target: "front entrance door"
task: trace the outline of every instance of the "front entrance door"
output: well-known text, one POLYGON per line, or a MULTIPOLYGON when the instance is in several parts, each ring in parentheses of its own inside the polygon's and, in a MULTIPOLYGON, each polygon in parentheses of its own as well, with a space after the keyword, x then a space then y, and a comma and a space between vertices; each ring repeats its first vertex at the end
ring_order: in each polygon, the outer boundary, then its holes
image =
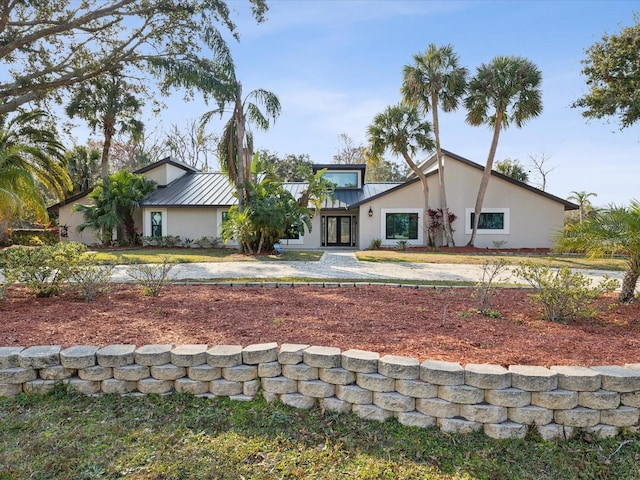
POLYGON ((325 237, 327 246, 352 246, 352 216, 326 216, 326 226, 325 237))

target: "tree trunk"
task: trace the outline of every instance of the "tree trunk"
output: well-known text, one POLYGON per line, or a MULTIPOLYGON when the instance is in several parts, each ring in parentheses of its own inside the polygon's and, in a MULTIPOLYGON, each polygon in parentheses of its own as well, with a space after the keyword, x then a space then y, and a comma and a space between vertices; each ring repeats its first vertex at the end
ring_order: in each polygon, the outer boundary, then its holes
POLYGON ((492 141, 486 164, 483 173, 474 210, 474 219, 471 237, 467 245, 468 246, 474 246, 475 239, 477 232, 479 221, 484 199, 491 174, 492 167, 496 152, 504 114, 502 111, 497 111, 495 121, 492 141))
POLYGON ((237 169, 237 190, 238 194, 239 210, 242 211, 244 206, 245 194, 245 179, 244 156, 245 119, 242 107, 241 96, 242 88, 240 83, 238 81, 235 102, 234 112, 236 127, 236 145, 237 169))
POLYGON ((640 276, 640 261, 631 260, 631 263, 628 265, 624 275, 621 290, 618 299, 619 303, 630 303, 634 300, 637 281, 640 276))
POLYGON ((431 99, 434 134, 436 146, 436 152, 438 164, 438 173, 440 197, 440 207, 442 211, 443 221, 443 227, 446 245, 451 248, 455 246, 453 239, 452 230, 449 220, 447 201, 446 197, 444 163, 442 155, 439 133, 439 122, 437 106, 438 102, 437 94, 434 92, 431 99))
POLYGON ((101 162, 101 177, 103 181, 106 181, 109 175, 109 157, 110 147, 112 142, 112 138, 115 134, 115 118, 104 118, 104 125, 103 129, 104 139, 101 162))
POLYGON ((423 191, 424 199, 424 210, 423 214, 424 232, 428 235, 429 229, 428 220, 429 216, 428 214, 429 206, 428 199, 429 193, 428 180, 425 174, 417 166, 413 161, 406 151, 402 152, 403 157, 414 173, 417 175, 421 182, 423 191))

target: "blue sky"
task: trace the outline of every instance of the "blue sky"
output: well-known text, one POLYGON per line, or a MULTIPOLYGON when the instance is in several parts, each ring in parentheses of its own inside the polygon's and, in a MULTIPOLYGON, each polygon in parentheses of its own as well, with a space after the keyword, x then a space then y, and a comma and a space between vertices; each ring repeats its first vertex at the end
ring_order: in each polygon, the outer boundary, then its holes
MULTIPOLYGON (((277 94, 282 104, 282 115, 267 133, 255 132, 255 146, 282 154, 308 154, 315 163, 330 163, 340 145, 339 134, 346 133, 358 143, 366 143, 366 129, 376 113, 399 101, 403 65, 412 63, 414 54, 423 52, 429 43, 452 44, 462 63, 473 73, 478 66, 498 55, 519 55, 533 61, 543 72, 543 114, 519 129, 514 126, 502 132, 496 159, 518 159, 528 167, 531 155, 549 157, 545 165, 555 169, 548 174, 547 191, 564 198, 573 190, 598 193, 594 205, 627 204, 631 198, 640 198, 639 125, 620 131, 617 123, 595 120, 588 122, 570 104, 586 92, 585 80, 580 73, 584 50, 600 39, 604 33, 616 33, 633 23, 633 11, 640 12, 640 1, 495 1, 285 0, 271 0, 267 23, 258 25, 250 18, 244 0, 230 0, 242 40, 230 42, 238 75, 245 92, 262 87, 277 94)), ((442 115, 442 147, 484 165, 491 138, 489 127, 470 127, 464 122, 465 112, 461 107, 456 113, 442 115)), ((168 108, 161 115, 163 125, 194 119, 208 109, 199 102, 184 104, 177 96, 167 102, 168 108)), ((223 122, 212 122, 212 131, 219 131, 223 122)))

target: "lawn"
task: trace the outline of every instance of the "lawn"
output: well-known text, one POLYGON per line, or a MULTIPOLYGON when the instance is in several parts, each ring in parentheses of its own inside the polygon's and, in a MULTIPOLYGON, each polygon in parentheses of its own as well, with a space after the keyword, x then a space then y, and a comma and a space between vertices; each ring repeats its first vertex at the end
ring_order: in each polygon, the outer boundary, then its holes
POLYGON ((224 398, 209 399, 179 394, 167 396, 116 396, 86 397, 60 388, 46 395, 23 395, 13 399, 0 399, 0 479, 113 479, 125 477, 132 479, 390 479, 633 479, 640 478, 640 440, 636 435, 604 440, 585 435, 571 441, 548 443, 531 434, 524 440, 505 441, 491 440, 481 434, 449 435, 434 429, 425 430, 402 426, 394 420, 382 424, 363 420, 351 414, 322 413, 319 409, 305 411, 257 400, 250 402, 234 402, 224 398))

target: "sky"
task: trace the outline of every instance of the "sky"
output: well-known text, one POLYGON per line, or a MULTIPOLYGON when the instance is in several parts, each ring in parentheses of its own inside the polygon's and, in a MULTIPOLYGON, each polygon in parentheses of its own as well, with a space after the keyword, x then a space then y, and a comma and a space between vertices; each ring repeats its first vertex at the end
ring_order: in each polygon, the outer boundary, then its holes
MULTIPOLYGON (((543 113, 519 129, 514 125, 502 132, 495 160, 517 159, 530 170, 531 158, 546 158, 547 191, 565 199, 573 190, 597 193, 591 198, 593 205, 626 204, 633 198, 640 199, 639 124, 621 131, 616 120, 586 120, 571 104, 588 91, 581 69, 586 49, 607 34, 634 24, 634 11, 640 13, 639 1, 542 1, 314 0, 270 0, 266 23, 257 25, 250 15, 244 0, 228 0, 241 37, 239 42, 229 39, 236 71, 245 93, 260 87, 279 95, 283 113, 267 132, 255 131, 255 147, 280 154, 308 154, 314 163, 330 163, 342 144, 338 135, 345 133, 357 144, 366 144, 366 130, 376 114, 399 102, 403 66, 413 63, 413 55, 423 53, 429 44, 452 44, 461 64, 474 74, 477 67, 499 55, 523 56, 537 65, 543 74, 543 113)), ((492 133, 489 127, 473 127, 466 124, 463 106, 455 112, 441 115, 441 140, 443 148, 483 165, 486 160, 492 133)), ((186 103, 178 95, 170 99, 158 122, 165 127, 195 118, 211 108, 197 101, 186 103)), ((213 132, 220 131, 223 121, 211 123, 213 132)), ((538 183, 532 170, 532 185, 538 183)))

